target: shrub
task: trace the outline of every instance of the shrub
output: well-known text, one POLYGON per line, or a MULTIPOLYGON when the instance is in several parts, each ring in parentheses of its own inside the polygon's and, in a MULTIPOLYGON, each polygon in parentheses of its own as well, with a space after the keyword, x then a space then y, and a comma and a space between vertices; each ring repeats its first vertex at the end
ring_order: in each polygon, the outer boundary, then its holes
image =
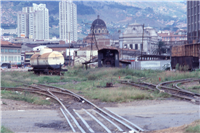
POLYGON ((124 78, 127 79, 131 79, 133 77, 129 75, 128 75, 124 78))
POLYGON ((179 63, 177 63, 175 67, 176 70, 179 70, 179 63))

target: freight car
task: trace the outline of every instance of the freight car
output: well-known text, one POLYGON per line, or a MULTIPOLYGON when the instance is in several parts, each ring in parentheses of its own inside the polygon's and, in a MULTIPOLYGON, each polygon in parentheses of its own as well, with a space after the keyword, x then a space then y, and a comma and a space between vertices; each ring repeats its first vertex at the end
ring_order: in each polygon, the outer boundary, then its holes
POLYGON ((44 74, 51 75, 55 74, 56 75, 63 75, 65 70, 66 71, 68 70, 66 69, 62 69, 62 67, 64 63, 64 59, 63 55, 59 52, 55 51, 51 51, 53 50, 48 48, 42 48, 39 54, 33 54, 30 59, 30 63, 33 68, 33 69, 29 71, 34 71, 35 74, 44 74))
POLYGON ((198 57, 188 56, 181 56, 179 57, 171 57, 171 65, 172 69, 176 69, 176 66, 182 66, 182 67, 186 66, 188 69, 189 70, 194 70, 198 68, 199 68, 199 59, 198 57))
POLYGON ((199 68, 200 50, 200 43, 195 43, 197 44, 187 44, 178 46, 174 46, 172 47, 171 56, 171 65, 172 69, 175 69, 178 65, 183 67, 186 66, 188 67, 188 70, 192 70, 197 69, 199 68))

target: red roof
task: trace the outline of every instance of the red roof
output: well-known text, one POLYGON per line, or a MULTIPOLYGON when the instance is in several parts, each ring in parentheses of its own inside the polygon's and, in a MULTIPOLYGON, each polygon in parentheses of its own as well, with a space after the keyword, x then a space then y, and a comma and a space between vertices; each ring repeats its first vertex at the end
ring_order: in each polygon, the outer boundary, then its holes
POLYGON ((21 49, 21 44, 16 44, 6 41, 1 40, 1 46, 8 47, 20 47, 21 49))

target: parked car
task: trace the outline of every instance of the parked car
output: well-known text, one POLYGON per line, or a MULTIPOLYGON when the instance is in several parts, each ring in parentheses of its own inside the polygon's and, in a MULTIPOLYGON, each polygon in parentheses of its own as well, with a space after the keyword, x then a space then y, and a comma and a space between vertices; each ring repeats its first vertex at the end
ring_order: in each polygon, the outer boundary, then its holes
POLYGON ((9 63, 3 63, 1 66, 1 68, 11 68, 11 64, 9 63))

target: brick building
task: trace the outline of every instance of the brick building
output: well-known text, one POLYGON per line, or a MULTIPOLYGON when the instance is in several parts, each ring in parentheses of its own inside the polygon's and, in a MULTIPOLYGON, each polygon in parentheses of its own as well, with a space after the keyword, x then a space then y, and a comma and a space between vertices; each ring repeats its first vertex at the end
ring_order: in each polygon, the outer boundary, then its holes
POLYGON ((163 31, 157 34, 161 37, 162 37, 162 41, 165 41, 163 42, 168 41, 186 41, 187 39, 187 31, 182 29, 177 30, 176 32, 164 31, 163 31))

